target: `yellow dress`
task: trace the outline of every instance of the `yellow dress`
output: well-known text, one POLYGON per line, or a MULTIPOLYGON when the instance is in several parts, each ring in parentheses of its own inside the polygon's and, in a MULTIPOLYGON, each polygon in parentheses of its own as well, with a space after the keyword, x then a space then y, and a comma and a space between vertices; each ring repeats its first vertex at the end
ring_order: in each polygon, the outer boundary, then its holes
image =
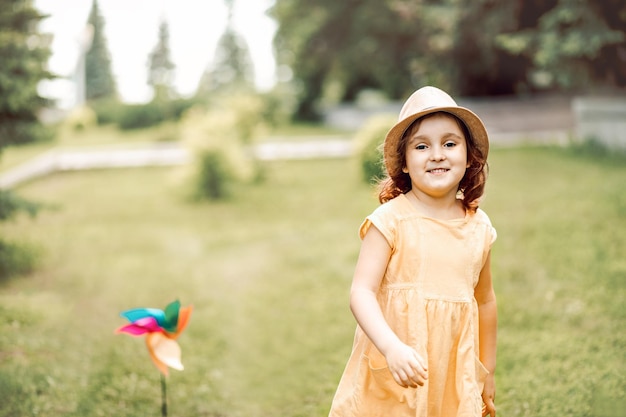
POLYGON ((424 386, 416 388, 403 388, 395 383, 383 356, 357 325, 352 352, 334 397, 329 417, 480 417, 482 407, 481 391, 488 372, 478 359, 478 308, 474 296, 474 289, 496 234, 487 215, 480 209, 459 219, 445 221, 426 217, 419 213, 405 195, 401 195, 377 208, 360 227, 360 238, 373 225, 383 234, 392 249, 392 254, 378 294, 378 300, 387 322, 402 341, 416 349, 428 362, 428 380, 424 386))

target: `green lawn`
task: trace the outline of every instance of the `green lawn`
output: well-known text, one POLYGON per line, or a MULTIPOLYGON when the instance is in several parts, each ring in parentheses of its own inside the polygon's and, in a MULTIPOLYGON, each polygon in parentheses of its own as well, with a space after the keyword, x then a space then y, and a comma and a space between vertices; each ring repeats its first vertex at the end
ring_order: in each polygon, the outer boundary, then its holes
MULTIPOLYGON (((182 199, 175 185, 178 168, 99 171, 59 174, 22 186, 19 194, 50 205, 33 220, 23 216, 12 222, 0 224, 2 236, 39 247, 43 255, 37 272, 0 285, 0 416, 156 416, 160 406, 159 374, 150 361, 142 340, 112 333, 125 322, 117 314, 124 309, 143 306, 162 308, 176 297, 195 308, 188 330, 178 339, 183 351, 184 372, 172 371, 168 383, 171 416, 274 417, 325 416, 350 349, 355 324, 348 308, 348 290, 359 247, 357 230, 362 218, 377 206, 372 189, 360 183, 355 161, 343 159, 268 163, 265 184, 239 188, 228 202, 191 204, 182 199)), ((500 315, 497 403, 500 417, 622 416, 626 401, 626 367, 624 363, 626 310, 626 165, 617 161, 595 161, 562 149, 528 149, 493 150, 488 194, 482 207, 488 212, 500 235, 493 249, 493 268, 500 315)))

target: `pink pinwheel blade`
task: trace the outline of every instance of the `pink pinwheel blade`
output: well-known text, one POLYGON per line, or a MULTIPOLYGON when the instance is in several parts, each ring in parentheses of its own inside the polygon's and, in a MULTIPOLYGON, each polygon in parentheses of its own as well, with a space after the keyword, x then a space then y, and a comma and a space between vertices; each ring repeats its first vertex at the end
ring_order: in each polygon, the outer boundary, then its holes
POLYGON ((116 331, 119 333, 126 333, 135 336, 139 336, 147 333, 162 332, 163 330, 159 325, 157 321, 154 317, 145 317, 140 319, 139 319, 130 324, 121 327, 116 331))

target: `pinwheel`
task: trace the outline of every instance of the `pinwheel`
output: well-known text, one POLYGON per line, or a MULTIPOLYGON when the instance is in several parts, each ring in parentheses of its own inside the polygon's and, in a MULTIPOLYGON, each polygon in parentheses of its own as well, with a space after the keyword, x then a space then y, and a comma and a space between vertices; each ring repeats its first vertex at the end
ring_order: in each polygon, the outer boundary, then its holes
POLYGON ((179 370, 183 370, 181 359, 181 350, 176 340, 187 325, 193 308, 193 306, 181 307, 180 302, 176 300, 167 305, 164 310, 149 308, 139 308, 123 311, 120 315, 127 319, 130 323, 117 329, 115 333, 124 333, 134 336, 141 336, 146 335, 146 345, 151 359, 161 374, 162 396, 163 401, 162 408, 162 415, 167 416, 166 384, 164 377, 169 375, 169 367, 179 370))

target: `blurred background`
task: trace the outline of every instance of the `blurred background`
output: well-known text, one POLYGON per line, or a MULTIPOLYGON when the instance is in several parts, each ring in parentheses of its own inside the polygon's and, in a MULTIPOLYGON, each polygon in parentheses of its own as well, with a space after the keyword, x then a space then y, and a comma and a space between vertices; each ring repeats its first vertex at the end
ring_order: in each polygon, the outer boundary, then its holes
POLYGON ((625 323, 626 299, 626 3, 622 0, 435 0, 431 1, 387 0, 0 0, 0 403, 0 416, 153 415, 159 408, 159 378, 140 342, 112 334, 120 324, 119 312, 134 307, 163 307, 176 298, 195 307, 188 330, 180 338, 186 370, 169 376, 172 416, 325 416, 351 346, 354 324, 346 299, 359 247, 357 226, 377 205, 373 184, 384 174, 379 147, 406 97, 423 85, 436 85, 482 117, 491 137, 490 174, 484 205, 500 235, 492 256, 500 316, 498 396, 499 416, 622 416, 626 414, 625 323))

